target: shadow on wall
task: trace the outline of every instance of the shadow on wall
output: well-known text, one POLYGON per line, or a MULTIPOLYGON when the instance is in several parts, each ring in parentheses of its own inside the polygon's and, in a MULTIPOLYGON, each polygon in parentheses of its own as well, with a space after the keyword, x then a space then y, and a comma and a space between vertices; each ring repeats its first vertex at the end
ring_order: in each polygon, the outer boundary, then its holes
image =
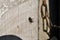
POLYGON ((22 39, 14 35, 3 35, 5 36, 0 36, 0 40, 22 40, 22 39))

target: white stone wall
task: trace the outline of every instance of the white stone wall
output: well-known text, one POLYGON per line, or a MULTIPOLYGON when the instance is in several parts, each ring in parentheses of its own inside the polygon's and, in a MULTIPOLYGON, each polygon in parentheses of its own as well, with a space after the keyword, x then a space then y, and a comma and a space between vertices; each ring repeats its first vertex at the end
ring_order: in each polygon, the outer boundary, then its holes
MULTIPOLYGON (((24 40, 38 40, 38 0, 27 0, 27 1, 20 4, 12 7, 10 8, 9 9, 9 10, 0 16, 0 36, 5 35, 14 35, 18 36, 24 40), (30 23, 28 19, 30 17, 31 17, 33 21, 33 23, 30 23)), ((0 14, 1 14, 1 13, 0 12, 0 14)))

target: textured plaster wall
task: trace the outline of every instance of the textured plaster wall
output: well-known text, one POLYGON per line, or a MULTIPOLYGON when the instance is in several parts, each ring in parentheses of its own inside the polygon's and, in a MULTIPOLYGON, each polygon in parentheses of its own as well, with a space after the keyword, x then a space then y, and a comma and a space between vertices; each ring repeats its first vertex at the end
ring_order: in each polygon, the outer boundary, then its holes
POLYGON ((14 7, 13 7, 3 14, 0 19, 0 36, 5 35, 14 35, 18 36, 24 40, 37 40, 38 38, 38 0, 27 0, 26 2, 21 4, 21 5, 14 7), (28 19, 30 17, 31 17, 33 21, 33 23, 30 23, 28 19))

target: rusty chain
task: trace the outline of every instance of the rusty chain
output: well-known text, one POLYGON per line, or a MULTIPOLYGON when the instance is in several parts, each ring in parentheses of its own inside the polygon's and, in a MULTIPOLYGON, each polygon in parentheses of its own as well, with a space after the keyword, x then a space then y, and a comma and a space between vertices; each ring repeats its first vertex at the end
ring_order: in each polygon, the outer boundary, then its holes
POLYGON ((48 26, 50 29, 50 23, 47 21, 50 21, 50 19, 48 15, 47 4, 46 5, 46 0, 43 0, 43 2, 41 6, 41 14, 43 25, 43 31, 47 33, 48 34, 50 34, 46 31, 48 31, 48 26), (45 23, 44 20, 46 20, 46 29, 44 29, 45 27, 44 28, 45 23), (45 7, 45 9, 43 12, 43 7, 45 7), (44 12, 45 10, 45 15, 44 16, 44 12))

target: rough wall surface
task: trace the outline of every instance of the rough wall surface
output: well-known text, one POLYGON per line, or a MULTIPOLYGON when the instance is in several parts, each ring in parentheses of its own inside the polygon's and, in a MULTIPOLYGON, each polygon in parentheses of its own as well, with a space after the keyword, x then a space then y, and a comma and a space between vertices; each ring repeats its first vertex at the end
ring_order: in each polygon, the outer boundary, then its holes
POLYGON ((5 12, 2 12, 3 14, 0 13, 1 14, 0 21, 0 36, 5 35, 15 35, 23 39, 24 40, 37 40, 38 38, 38 0, 26 0, 26 1, 16 6, 9 8, 9 10, 8 11, 4 13, 5 12), (30 16, 33 22, 31 23, 29 22, 29 18, 30 16))

